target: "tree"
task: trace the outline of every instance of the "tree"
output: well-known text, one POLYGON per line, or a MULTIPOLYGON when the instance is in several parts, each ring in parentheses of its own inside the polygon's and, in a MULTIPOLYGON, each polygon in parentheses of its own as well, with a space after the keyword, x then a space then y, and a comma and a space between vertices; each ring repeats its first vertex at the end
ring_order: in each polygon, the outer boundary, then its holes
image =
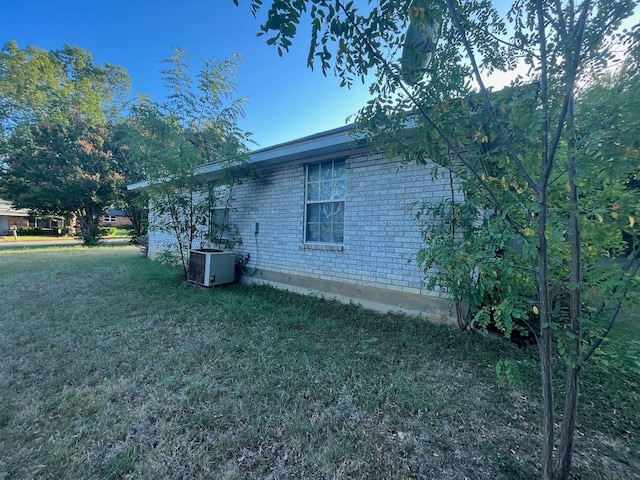
POLYGON ((130 86, 130 80, 123 68, 109 64, 95 65, 91 54, 78 47, 67 45, 61 49, 49 51, 30 46, 21 51, 16 42, 7 42, 0 52, 0 121, 6 135, 11 134, 14 129, 22 125, 30 126, 42 121, 64 125, 72 118, 82 117, 85 122, 104 126, 107 122, 118 118, 130 86))
POLYGON ((98 223, 99 217, 113 201, 123 180, 116 163, 104 146, 110 132, 106 128, 89 126, 81 120, 73 120, 65 126, 46 122, 39 123, 20 135, 13 135, 9 141, 9 154, 5 160, 0 179, 0 196, 10 199, 17 208, 28 208, 42 214, 65 215, 71 213, 76 216, 84 243, 88 245, 96 244, 101 235, 98 223))
POLYGON ((0 173, 0 194, 16 206, 45 214, 76 214, 84 244, 95 244, 99 238, 98 218, 104 209, 117 201, 119 191, 115 183, 123 181, 108 145, 111 136, 107 128, 108 123, 118 118, 130 81, 123 68, 107 64, 100 66, 94 64, 91 54, 77 47, 66 46, 59 50, 47 51, 32 47, 21 50, 15 42, 9 42, 0 50, 0 154, 5 158, 0 173))
MULTIPOLYGON (((139 166, 139 174, 149 183, 147 189, 156 216, 150 220, 150 228, 167 233, 176 243, 167 245, 163 256, 165 260, 180 265, 187 278, 189 253, 198 241, 202 244, 216 236, 221 247, 222 235, 210 235, 206 230, 212 210, 221 204, 227 208, 232 198, 233 186, 244 178, 248 161, 246 144, 251 136, 238 128, 237 121, 243 113, 242 107, 245 100, 235 98, 235 79, 238 68, 236 58, 223 61, 207 61, 195 79, 191 76, 188 61, 183 50, 176 49, 171 57, 164 62, 169 66, 162 72, 168 91, 168 101, 162 104, 143 98, 133 107, 130 125, 130 135, 127 142, 131 158, 139 166), (212 184, 200 174, 200 166, 214 161, 225 174, 224 180, 217 185, 212 184)), ((228 229, 230 225, 222 223, 220 229, 228 229)))
POLYGON ((126 186, 141 181, 141 167, 131 154, 131 149, 128 143, 131 133, 131 123, 124 119, 110 127, 112 133, 108 147, 117 163, 124 180, 119 193, 119 206, 123 208, 133 227, 130 232, 131 241, 146 246, 148 228, 148 193, 144 190, 129 190, 126 186))
MULTIPOLYGON (((266 7, 268 16, 260 31, 281 53, 289 49, 301 20, 310 19, 312 32, 307 65, 320 64, 323 74, 333 70, 345 87, 374 73, 376 79, 369 89, 374 97, 359 113, 358 121, 369 140, 383 146, 391 155, 422 163, 429 159, 452 173, 452 191, 459 187, 466 197, 463 206, 452 201, 418 210, 419 215, 431 217, 424 234, 428 247, 418 254, 424 266, 438 265, 438 273, 428 281, 446 287, 456 301, 471 301, 471 326, 493 324, 509 335, 516 329, 530 329, 537 337, 543 395, 543 478, 568 478, 571 466, 580 369, 608 333, 620 307, 624 291, 636 279, 637 263, 623 273, 596 268, 601 257, 620 252, 624 245, 621 232, 634 230, 639 198, 624 185, 637 163, 620 161, 625 157, 638 160, 637 144, 626 153, 618 148, 605 148, 593 138, 616 132, 593 123, 591 135, 580 136, 589 114, 575 103, 585 86, 606 74, 621 21, 631 15, 637 2, 629 0, 515 2, 503 18, 487 0, 460 2, 453 0, 380 1, 359 9, 352 1, 272 1, 251 1, 254 12, 266 7), (566 392, 558 452, 554 466, 555 418, 551 375, 555 347, 567 365, 566 392), (526 78, 518 77, 510 89, 494 93, 485 85, 486 74, 515 68, 520 62, 530 68, 526 78), (407 27, 426 23, 440 32, 411 44, 407 27), (398 62, 402 49, 420 53, 420 57, 398 62), (594 308, 590 296, 597 292, 609 302, 594 308), (435 37, 439 37, 431 63, 424 62, 435 37)), ((638 131, 637 115, 630 116, 628 131, 638 131)))

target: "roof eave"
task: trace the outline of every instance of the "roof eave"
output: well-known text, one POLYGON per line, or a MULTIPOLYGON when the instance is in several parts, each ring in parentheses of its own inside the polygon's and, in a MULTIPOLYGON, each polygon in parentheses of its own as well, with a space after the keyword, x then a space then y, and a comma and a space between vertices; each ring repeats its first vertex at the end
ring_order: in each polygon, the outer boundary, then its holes
MULTIPOLYGON (((298 139, 254 151, 249 154, 250 164, 257 167, 266 167, 302 161, 309 161, 319 158, 324 157, 345 155, 365 146, 365 141, 363 137, 355 134, 355 126, 351 124, 345 126, 298 139)), ((205 175, 213 180, 222 176, 222 170, 219 163, 213 162, 198 167, 198 175, 205 175)), ((128 186, 128 190, 136 190, 148 187, 150 183, 145 180, 128 186)))

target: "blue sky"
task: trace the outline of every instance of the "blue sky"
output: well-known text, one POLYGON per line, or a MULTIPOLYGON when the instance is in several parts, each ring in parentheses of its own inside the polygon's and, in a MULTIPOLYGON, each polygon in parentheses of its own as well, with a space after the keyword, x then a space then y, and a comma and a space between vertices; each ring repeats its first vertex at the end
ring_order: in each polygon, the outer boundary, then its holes
POLYGON ((339 80, 306 68, 307 44, 302 38, 295 43, 290 54, 279 57, 275 48, 265 45, 265 37, 256 37, 260 23, 250 12, 248 0, 242 0, 237 8, 231 0, 101 0, 3 0, 0 15, 2 22, 1 44, 16 39, 20 48, 34 46, 48 50, 61 48, 67 43, 91 52, 97 64, 110 63, 124 67, 132 80, 132 92, 146 94, 156 100, 161 100, 165 92, 160 73, 162 60, 171 55, 173 46, 186 49, 194 71, 198 71, 205 59, 230 58, 233 53, 240 53, 243 58, 238 84, 238 93, 250 101, 240 128, 252 132, 260 147, 264 147, 344 125, 346 117, 357 112, 368 97, 366 85, 350 90, 339 87, 339 80))
POLYGON ((290 53, 279 57, 275 48, 265 45, 265 37, 256 37, 260 22, 251 15, 248 0, 241 0, 238 8, 229 0, 3 0, 0 15, 2 29, 1 44, 15 39, 21 48, 33 46, 48 50, 60 48, 66 44, 74 45, 91 52, 97 64, 110 63, 125 68, 132 80, 132 92, 146 94, 156 100, 162 100, 165 92, 160 73, 162 60, 171 55, 173 46, 186 49, 194 71, 198 71, 204 59, 230 58, 233 53, 240 53, 243 58, 238 85, 239 96, 248 97, 249 103, 245 110, 246 116, 239 126, 253 133, 258 146, 265 147, 344 125, 347 117, 356 113, 368 98, 367 86, 357 85, 350 90, 339 86, 339 80, 331 76, 325 77, 317 70, 313 72, 306 67, 308 37, 302 36, 295 41, 290 53))

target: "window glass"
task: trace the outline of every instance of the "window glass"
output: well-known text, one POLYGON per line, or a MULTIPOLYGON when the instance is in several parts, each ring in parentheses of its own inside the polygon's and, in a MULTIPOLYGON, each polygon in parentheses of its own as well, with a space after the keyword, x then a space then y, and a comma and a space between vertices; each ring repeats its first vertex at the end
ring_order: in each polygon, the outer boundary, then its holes
POLYGON ((209 231, 210 235, 216 238, 220 237, 224 239, 226 236, 226 232, 224 227, 228 222, 228 210, 223 207, 218 207, 211 210, 210 213, 209 231))
POLYGON ((318 164, 314 165, 310 165, 308 168, 308 180, 310 183, 313 182, 319 182, 320 178, 320 166, 321 165, 318 164))
POLYGON ((316 201, 320 199, 320 186, 319 182, 310 182, 308 183, 307 198, 308 200, 312 200, 316 201))
POLYGON ((344 214, 346 191, 346 166, 344 160, 324 162, 307 166, 306 184, 305 241, 309 243, 319 243, 342 244, 344 239, 344 214))

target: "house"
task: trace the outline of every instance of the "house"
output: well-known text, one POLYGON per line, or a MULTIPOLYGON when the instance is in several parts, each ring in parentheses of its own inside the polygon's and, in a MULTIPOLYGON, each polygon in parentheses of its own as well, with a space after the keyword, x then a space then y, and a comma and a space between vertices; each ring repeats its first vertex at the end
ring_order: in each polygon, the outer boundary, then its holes
POLYGON ((105 210, 99 220, 99 225, 102 227, 112 227, 119 228, 126 227, 132 225, 132 222, 127 213, 122 210, 114 208, 109 209, 105 210))
MULTIPOLYGON (((412 259, 422 244, 420 233, 408 206, 417 201, 441 201, 452 194, 449 175, 433 180, 430 166, 391 161, 362 141, 353 142, 354 126, 346 126, 252 152, 250 158, 256 176, 234 187, 233 209, 229 220, 238 227, 244 243, 234 249, 239 257, 251 255, 243 277, 244 282, 262 282, 301 293, 313 293, 383 311, 400 311, 446 322, 455 322, 455 308, 442 292, 426 291, 424 275, 412 259)), ((152 259, 176 240, 150 229, 148 254, 152 259)), ((222 176, 217 163, 201 166, 201 174, 214 181, 222 176)), ((151 204, 150 225, 155 221, 155 213, 151 204)), ((128 188, 143 188, 146 183, 142 182, 128 188)))
POLYGON ((18 228, 29 227, 30 212, 26 209, 14 209, 11 203, 0 199, 0 236, 11 235, 11 227, 14 226, 18 228))
POLYGON ((18 229, 25 228, 36 228, 41 229, 43 234, 51 234, 55 235, 74 228, 75 224, 75 219, 70 216, 65 217, 59 216, 38 216, 28 209, 13 209, 11 202, 0 200, 0 235, 10 235, 12 225, 18 229))

